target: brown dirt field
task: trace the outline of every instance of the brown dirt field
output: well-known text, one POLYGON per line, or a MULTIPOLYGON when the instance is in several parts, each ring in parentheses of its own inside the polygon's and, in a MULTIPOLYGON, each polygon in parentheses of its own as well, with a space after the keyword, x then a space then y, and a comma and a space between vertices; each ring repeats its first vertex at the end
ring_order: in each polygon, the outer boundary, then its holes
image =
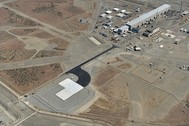
MULTIPOLYGON (((83 16, 89 17, 87 16, 91 16, 92 15, 85 12, 85 11, 80 8, 73 6, 73 0, 39 0, 41 1, 33 0, 19 0, 19 1, 8 3, 7 6, 14 8, 28 15, 46 23, 56 26, 57 28, 61 28, 62 30, 69 31, 69 27, 68 29, 65 29, 65 24, 69 22, 70 24, 70 22, 74 24, 75 24, 76 20, 79 20, 77 18, 71 21, 66 22, 66 20, 74 17, 80 15, 79 17, 81 17, 81 13, 83 18, 83 16)), ((82 26, 77 26, 80 30, 86 29, 87 26, 86 26, 80 25, 82 26)), ((75 27, 74 28, 74 30, 76 26, 75 25, 70 25, 75 27)), ((71 29, 73 29, 72 26, 71 29)), ((78 22, 80 21, 76 21, 78 22)))
POLYGON ((58 38, 40 29, 14 29, 9 31, 12 32, 14 34, 21 36, 28 36, 37 37, 41 39, 48 39, 47 42, 50 46, 50 44, 54 44, 55 47, 49 50, 50 49, 46 50, 41 50, 36 54, 34 58, 50 57, 55 56, 63 56, 64 52, 67 48, 69 46, 69 42, 64 40, 60 38, 58 38))
POLYGON ((164 74, 163 72, 155 69, 149 68, 151 67, 144 65, 142 65, 138 67, 131 72, 133 75, 142 79, 151 83, 153 83, 158 79, 164 74))
POLYGON ((46 50, 42 50, 40 51, 35 55, 34 59, 37 58, 49 57, 58 56, 62 56, 64 53, 62 51, 60 52, 52 50, 48 51, 46 50))
POLYGON ((20 50, 24 48, 24 46, 23 42, 20 41, 15 39, 11 39, 9 40, 4 43, 0 44, 0 50, 20 50))
POLYGON ((127 117, 128 119, 129 114, 129 110, 128 93, 128 89, 124 74, 117 75, 121 72, 117 70, 107 66, 105 67, 99 67, 95 73, 94 84, 98 91, 102 94, 99 99, 95 102, 84 112, 79 115, 92 119, 98 119, 107 122, 111 123, 112 125, 119 126, 125 126, 126 122, 127 117))
POLYGON ((125 126, 125 122, 129 115, 129 108, 127 103, 111 98, 104 99, 100 98, 90 107, 88 112, 80 114, 82 116, 84 116, 88 118, 95 119, 99 119, 110 123, 114 125, 125 126))
POLYGON ((53 49, 58 50, 60 51, 61 50, 66 50, 67 46, 68 48, 69 42, 59 38, 54 38, 48 41, 50 44, 56 44, 57 46, 57 47, 53 49))
POLYGON ((39 30, 40 29, 12 29, 14 30, 9 30, 10 32, 16 35, 21 36, 25 36, 30 34, 39 30))
POLYGON ((179 104, 177 105, 171 109, 169 113, 168 114, 164 119, 160 120, 160 122, 165 123, 167 123, 172 126, 188 126, 189 124, 189 112, 183 105, 179 104))
POLYGON ((112 64, 124 61, 122 60, 118 57, 116 56, 117 57, 112 57, 107 59, 105 62, 108 64, 112 64))
POLYGON ((29 29, 17 29, 9 30, 10 32, 16 35, 21 36, 34 36, 39 38, 50 39, 48 38, 53 38, 54 36, 40 29, 36 28, 33 28, 29 29))
POLYGON ((40 38, 49 39, 49 38, 53 38, 54 36, 44 31, 39 29, 38 31, 33 32, 30 34, 28 35, 33 36, 40 38))
POLYGON ((133 66, 129 63, 123 63, 119 65, 116 67, 123 70, 126 70, 132 67, 133 66))
POLYGON ((5 43, 5 42, 11 40, 9 39, 14 39, 15 37, 4 31, 0 31, 0 36, 1 40, 0 38, 0 44, 5 43))
POLYGON ((53 38, 49 40, 48 43, 52 44, 56 44, 56 47, 53 48, 53 50, 42 50, 38 52, 34 58, 50 57, 55 56, 63 56, 64 54, 64 52, 67 48, 69 44, 70 43, 62 39, 58 38, 53 38))
POLYGON ((0 62, 10 62, 19 61, 23 60, 28 59, 33 56, 36 52, 36 50, 28 50, 24 49, 24 43, 18 40, 13 36, 9 34, 6 32, 2 32, 2 34, 0 34, 1 37, 2 36, 2 38, 0 41, 0 62), (1 35, 6 35, 4 36, 1 35))
POLYGON ((94 83, 95 86, 99 87, 106 83, 107 82, 115 76, 121 72, 117 70, 110 67, 104 67, 106 68, 101 68, 100 70, 96 72, 96 74, 94 78, 95 78, 94 83))
POLYGON ((40 25, 28 19, 24 18, 5 8, 0 8, 0 26, 10 25, 15 26, 35 26, 40 25))
POLYGON ((0 50, 0 62, 11 62, 20 61, 28 59, 33 56, 36 52, 36 50, 27 50, 24 49, 20 50, 0 50))
POLYGON ((8 86, 18 92, 18 93, 24 95, 22 94, 28 93, 28 92, 33 90, 40 86, 56 77, 61 73, 63 72, 62 68, 61 68, 60 64, 56 63, 58 64, 53 64, 41 66, 33 67, 24 68, 16 69, 1 71, 0 73, 0 77, 3 78, 3 79, 8 86))
POLYGON ((106 85, 103 85, 99 90, 102 94, 106 94, 105 95, 118 100, 128 102, 128 94, 129 96, 128 92, 127 81, 125 78, 125 75, 124 77, 122 73, 121 75, 119 75, 115 78, 110 81, 111 82, 106 83, 106 85))

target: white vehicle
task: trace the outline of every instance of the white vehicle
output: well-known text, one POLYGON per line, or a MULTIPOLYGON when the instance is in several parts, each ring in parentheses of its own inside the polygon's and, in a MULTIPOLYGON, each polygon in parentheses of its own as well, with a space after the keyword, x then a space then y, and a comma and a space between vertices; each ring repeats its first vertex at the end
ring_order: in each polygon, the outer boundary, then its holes
POLYGON ((184 28, 181 28, 180 31, 184 31, 184 28))
POLYGON ((187 29, 184 29, 184 32, 187 32, 187 29))
POLYGON ((116 33, 117 33, 118 29, 116 29, 112 30, 116 33))
POLYGON ((115 28, 111 27, 113 28, 110 28, 110 31, 114 31, 115 28))
POLYGON ((141 48, 137 46, 134 46, 134 50, 137 51, 141 51, 141 48))

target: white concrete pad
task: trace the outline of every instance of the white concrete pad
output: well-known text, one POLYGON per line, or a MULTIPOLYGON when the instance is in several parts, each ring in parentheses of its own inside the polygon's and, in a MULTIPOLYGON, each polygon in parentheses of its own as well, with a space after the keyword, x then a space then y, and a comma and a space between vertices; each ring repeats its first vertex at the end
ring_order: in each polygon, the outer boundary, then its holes
POLYGON ((57 96, 63 100, 65 100, 69 98, 73 95, 77 93, 78 92, 84 88, 78 84, 70 79, 68 78, 63 81, 58 84, 61 85, 63 88, 64 86, 64 89, 57 93, 56 92, 56 96, 57 96))

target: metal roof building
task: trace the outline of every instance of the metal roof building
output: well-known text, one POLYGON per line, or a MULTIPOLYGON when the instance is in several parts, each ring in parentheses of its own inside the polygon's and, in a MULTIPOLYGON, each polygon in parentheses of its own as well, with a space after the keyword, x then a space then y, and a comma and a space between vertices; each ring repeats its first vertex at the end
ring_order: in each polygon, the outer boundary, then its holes
POLYGON ((128 22, 127 24, 130 28, 135 27, 137 27, 145 23, 150 20, 154 19, 155 18, 161 14, 162 14, 168 11, 169 9, 170 11, 170 5, 166 4, 163 5, 149 12, 145 13, 137 18, 132 20, 133 21, 128 22))
POLYGON ((119 28, 118 29, 118 33, 121 34, 127 32, 129 30, 129 26, 125 25, 124 25, 119 28))

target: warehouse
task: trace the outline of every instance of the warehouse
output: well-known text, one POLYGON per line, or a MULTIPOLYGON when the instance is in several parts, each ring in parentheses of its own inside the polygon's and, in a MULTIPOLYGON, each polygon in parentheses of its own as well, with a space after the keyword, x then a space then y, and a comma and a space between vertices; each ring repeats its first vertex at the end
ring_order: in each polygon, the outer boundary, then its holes
POLYGON ((129 30, 129 26, 123 25, 125 26, 121 26, 120 29, 119 27, 117 33, 119 34, 123 34, 127 32, 129 30))
POLYGON ((169 9, 170 11, 170 5, 166 4, 163 5, 151 11, 146 13, 131 21, 127 23, 127 27, 128 25, 130 30, 131 29, 134 27, 138 27, 151 20, 153 20, 159 16, 160 15, 168 11, 169 9))
POLYGON ((156 26, 150 26, 152 27, 148 27, 144 33, 141 35, 148 37, 153 35, 159 32, 160 30, 160 28, 156 26))

